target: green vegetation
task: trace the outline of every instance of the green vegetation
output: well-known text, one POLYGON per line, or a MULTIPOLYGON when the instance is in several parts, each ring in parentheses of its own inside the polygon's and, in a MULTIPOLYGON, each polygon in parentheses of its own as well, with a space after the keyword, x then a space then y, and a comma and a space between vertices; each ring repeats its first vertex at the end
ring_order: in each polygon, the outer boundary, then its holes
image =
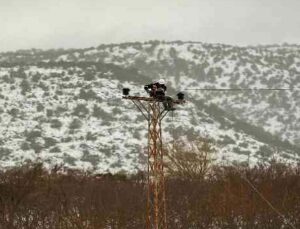
POLYGON ((78 104, 74 109, 73 114, 74 116, 81 117, 81 118, 85 117, 89 114, 89 110, 86 106, 85 104, 78 104))
POLYGON ((72 129, 80 129, 82 127, 82 123, 78 118, 74 118, 72 122, 70 123, 69 128, 72 129))

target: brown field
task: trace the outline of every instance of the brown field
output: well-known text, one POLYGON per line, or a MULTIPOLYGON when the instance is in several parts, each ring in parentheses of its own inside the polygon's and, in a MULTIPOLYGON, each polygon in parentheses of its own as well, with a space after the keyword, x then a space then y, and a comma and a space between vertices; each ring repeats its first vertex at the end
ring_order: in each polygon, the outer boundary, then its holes
MULTIPOLYGON (((114 228, 144 228, 146 199, 146 182, 143 173, 132 175, 109 174, 95 175, 71 170, 63 173, 59 170, 45 171, 41 164, 32 164, 0 173, 0 228, 15 229, 51 228, 55 229, 80 228, 114 228)), ((296 228, 300 228, 300 167, 291 167, 274 161, 269 165, 259 165, 253 168, 245 166, 213 167, 210 172, 205 178, 195 177, 170 175, 166 180, 167 194, 167 221, 170 229, 185 228, 264 228, 292 228, 289 223, 296 228), (245 176, 274 207, 278 212, 271 208, 246 181, 245 176), (284 214, 285 221, 279 214, 284 214)))

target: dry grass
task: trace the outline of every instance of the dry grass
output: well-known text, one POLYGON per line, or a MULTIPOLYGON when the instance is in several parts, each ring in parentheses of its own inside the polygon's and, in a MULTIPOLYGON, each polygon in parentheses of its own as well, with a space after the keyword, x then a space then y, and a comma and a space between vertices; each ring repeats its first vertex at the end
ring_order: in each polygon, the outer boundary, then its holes
MULTIPOLYGON (((142 173, 129 177, 114 175, 94 175, 73 171, 63 174, 58 171, 45 171, 40 163, 9 170, 0 174, 0 228, 15 229, 51 228, 56 229, 79 228, 144 228, 145 198, 145 181, 142 173)), ((169 228, 286 228, 285 223, 253 190, 241 177, 242 175, 248 178, 270 202, 292 222, 296 228, 300 228, 300 167, 292 168, 286 165, 274 162, 270 165, 260 165, 254 168, 240 166, 230 167, 213 167, 210 175, 202 179, 181 176, 178 178, 173 176, 167 179, 167 211, 169 228)))

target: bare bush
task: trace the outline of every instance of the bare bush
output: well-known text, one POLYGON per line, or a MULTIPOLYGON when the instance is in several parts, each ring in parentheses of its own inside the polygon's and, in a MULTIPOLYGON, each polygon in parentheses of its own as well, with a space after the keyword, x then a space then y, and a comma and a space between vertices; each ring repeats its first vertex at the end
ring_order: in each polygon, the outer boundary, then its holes
MULTIPOLYGON (((56 167, 51 171, 44 170, 41 164, 29 164, 21 167, 0 172, 0 229, 7 229, 106 229, 136 229, 145 228, 146 198, 146 177, 144 173, 128 175, 99 174, 95 175, 74 170, 62 170, 64 167, 56 167)), ((270 165, 262 164, 252 168, 246 166, 214 167, 209 168, 211 176, 199 179, 191 179, 188 172, 188 179, 176 178, 166 179, 167 215, 168 227, 173 229, 239 228, 264 229, 289 228, 288 223, 293 224, 295 228, 300 228, 300 167, 293 167, 273 161, 270 165), (274 211, 253 189, 245 180, 250 181, 257 189, 279 212, 274 211), (284 214, 284 220, 277 212, 284 214)))
POLYGON ((212 166, 212 162, 214 161, 214 153, 216 152, 215 147, 212 140, 205 138, 199 138, 194 141, 189 143, 179 140, 173 143, 168 145, 165 151, 167 161, 166 164, 167 174, 172 177, 188 179, 202 179, 206 177, 209 173, 212 166))

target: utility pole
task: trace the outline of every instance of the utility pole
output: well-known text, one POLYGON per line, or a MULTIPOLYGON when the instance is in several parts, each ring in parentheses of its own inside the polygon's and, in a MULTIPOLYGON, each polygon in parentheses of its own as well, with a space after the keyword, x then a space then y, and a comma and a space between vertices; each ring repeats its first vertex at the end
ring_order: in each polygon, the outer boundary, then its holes
MULTIPOLYGON (((123 99, 127 99, 132 101, 148 122, 148 162, 147 185, 148 185, 147 192, 147 206, 146 225, 146 229, 167 229, 166 204, 164 170, 164 166, 163 155, 164 157, 162 138, 162 132, 161 123, 163 119, 169 111, 163 108, 162 102, 152 97, 129 96, 129 88, 123 88, 123 99)), ((175 104, 182 104, 185 102, 183 93, 177 93, 178 99, 172 102, 175 104)))

